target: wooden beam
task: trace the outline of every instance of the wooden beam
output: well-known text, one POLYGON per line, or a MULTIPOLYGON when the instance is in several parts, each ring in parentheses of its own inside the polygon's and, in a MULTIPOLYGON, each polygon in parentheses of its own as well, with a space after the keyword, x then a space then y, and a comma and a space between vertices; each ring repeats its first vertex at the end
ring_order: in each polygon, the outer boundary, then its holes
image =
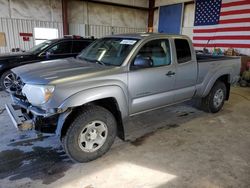
POLYGON ((153 28, 154 14, 155 6, 154 8, 155 4, 155 0, 149 0, 149 4, 148 15, 148 32, 153 32, 153 28))
POLYGON ((120 7, 130 8, 135 9, 148 11, 149 9, 150 8, 136 6, 121 4, 116 3, 112 2, 108 2, 95 0, 81 0, 83 1, 93 3, 107 5, 115 6, 120 7))
POLYGON ((64 35, 68 35, 69 33, 68 17, 67 10, 68 9, 67 5, 68 1, 66 0, 62 0, 62 11, 63 25, 63 33, 64 35))

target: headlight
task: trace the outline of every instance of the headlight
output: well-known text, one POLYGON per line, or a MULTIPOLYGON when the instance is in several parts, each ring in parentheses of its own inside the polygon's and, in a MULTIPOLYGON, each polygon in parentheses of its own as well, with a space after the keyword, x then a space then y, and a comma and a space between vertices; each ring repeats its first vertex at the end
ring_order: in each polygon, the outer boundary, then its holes
POLYGON ((54 91, 55 87, 50 85, 37 85, 25 84, 22 90, 22 91, 25 95, 30 103, 34 105, 40 105, 45 103, 51 98, 54 91))

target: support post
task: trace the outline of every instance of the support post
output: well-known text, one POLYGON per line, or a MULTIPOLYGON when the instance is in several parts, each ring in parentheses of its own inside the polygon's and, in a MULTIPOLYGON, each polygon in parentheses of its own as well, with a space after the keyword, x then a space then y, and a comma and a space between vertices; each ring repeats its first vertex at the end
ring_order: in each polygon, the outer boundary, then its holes
POLYGON ((63 33, 64 35, 68 35, 69 33, 69 31, 68 18, 67 11, 68 7, 67 6, 68 1, 66 0, 62 0, 62 12, 63 26, 63 33))
POLYGON ((148 15, 148 32, 153 32, 153 28, 154 16, 154 12, 155 0, 149 0, 149 4, 148 15))

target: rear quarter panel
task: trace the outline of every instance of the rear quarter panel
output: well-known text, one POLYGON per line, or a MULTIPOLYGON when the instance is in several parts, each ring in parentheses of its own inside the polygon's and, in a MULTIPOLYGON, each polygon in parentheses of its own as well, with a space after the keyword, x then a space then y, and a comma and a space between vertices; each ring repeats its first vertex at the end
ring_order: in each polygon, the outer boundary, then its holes
POLYGON ((198 63, 198 71, 197 84, 196 88, 197 88, 196 96, 201 97, 203 97, 207 95, 211 89, 218 78, 224 75, 229 75, 229 79, 228 82, 232 84, 233 83, 234 83, 238 80, 240 71, 240 58, 235 58, 231 59, 221 60, 216 61, 212 61, 202 62, 198 63))

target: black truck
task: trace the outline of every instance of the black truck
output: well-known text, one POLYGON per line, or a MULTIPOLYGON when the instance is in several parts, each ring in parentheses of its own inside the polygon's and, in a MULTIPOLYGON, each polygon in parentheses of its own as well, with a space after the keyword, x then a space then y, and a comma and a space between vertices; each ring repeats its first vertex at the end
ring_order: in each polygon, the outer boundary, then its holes
POLYGON ((76 36, 65 36, 64 38, 48 40, 40 44, 35 46, 28 51, 24 52, 4 54, 0 54, 0 85, 2 89, 8 92, 12 89, 18 88, 18 79, 15 74, 13 74, 9 69, 27 64, 48 60, 50 60, 70 57, 74 57, 96 39, 92 38, 94 37, 89 38, 85 38, 76 36))

